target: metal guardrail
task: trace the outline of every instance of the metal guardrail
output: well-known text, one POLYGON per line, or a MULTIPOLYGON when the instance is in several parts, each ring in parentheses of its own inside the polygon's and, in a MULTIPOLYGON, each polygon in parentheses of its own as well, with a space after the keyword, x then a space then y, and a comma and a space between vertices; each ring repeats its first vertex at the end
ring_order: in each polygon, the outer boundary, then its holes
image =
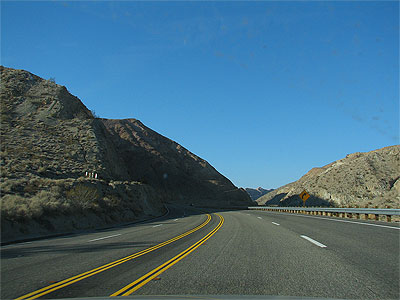
POLYGON ((306 207, 279 207, 261 206, 256 207, 248 207, 248 209, 253 210, 259 210, 274 211, 295 213, 299 213, 317 215, 333 216, 342 217, 347 218, 345 217, 352 218, 354 214, 356 218, 359 219, 361 215, 365 215, 365 219, 370 219, 369 216, 374 215, 374 220, 379 220, 379 216, 382 215, 386 216, 387 221, 391 223, 391 216, 400 216, 400 209, 394 209, 360 208, 340 208, 306 207))

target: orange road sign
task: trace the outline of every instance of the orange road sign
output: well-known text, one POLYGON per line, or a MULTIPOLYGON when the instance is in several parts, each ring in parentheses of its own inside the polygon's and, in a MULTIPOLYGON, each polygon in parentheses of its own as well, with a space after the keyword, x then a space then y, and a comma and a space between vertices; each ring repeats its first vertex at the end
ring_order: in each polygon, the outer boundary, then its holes
POLYGON ((299 196, 303 201, 304 202, 311 196, 308 194, 306 190, 304 190, 299 196))

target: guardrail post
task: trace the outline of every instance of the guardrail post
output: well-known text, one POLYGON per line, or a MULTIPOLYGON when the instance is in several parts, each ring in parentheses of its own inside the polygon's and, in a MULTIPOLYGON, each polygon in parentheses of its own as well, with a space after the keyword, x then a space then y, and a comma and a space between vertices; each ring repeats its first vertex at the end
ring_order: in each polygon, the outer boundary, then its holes
MULTIPOLYGON (((366 207, 366 209, 357 207, 355 208, 345 208, 347 207, 340 208, 308 207, 304 207, 298 206, 300 207, 249 207, 249 209, 265 211, 282 212, 298 214, 313 215, 317 215, 342 218, 351 218, 370 220, 383 221, 392 222, 392 215, 400 216, 400 209, 394 209, 388 208, 384 209, 374 208, 370 208, 366 207)), ((89 178, 99 178, 99 174, 94 172, 85 172, 89 178)))

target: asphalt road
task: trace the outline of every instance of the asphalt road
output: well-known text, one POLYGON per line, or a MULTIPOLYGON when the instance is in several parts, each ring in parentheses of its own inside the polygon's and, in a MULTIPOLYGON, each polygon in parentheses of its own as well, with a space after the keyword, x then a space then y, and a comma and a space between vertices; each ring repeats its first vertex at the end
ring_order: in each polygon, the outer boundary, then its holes
POLYGON ((168 216, 145 223, 81 234, 5 246, 1 247, 1 299, 69 298, 80 297, 143 295, 276 295, 347 299, 399 299, 399 224, 368 221, 358 221, 325 217, 261 211, 223 211, 206 213, 190 207, 172 206, 168 216))

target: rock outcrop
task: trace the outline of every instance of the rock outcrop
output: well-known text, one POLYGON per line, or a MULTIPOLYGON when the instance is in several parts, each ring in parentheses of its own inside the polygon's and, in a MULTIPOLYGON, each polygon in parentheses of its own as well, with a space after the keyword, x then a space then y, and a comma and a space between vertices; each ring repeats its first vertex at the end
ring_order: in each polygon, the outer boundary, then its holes
POLYGON ((237 188, 209 164, 178 144, 149 129, 137 120, 109 120, 96 118, 77 97, 70 94, 64 86, 57 85, 54 81, 43 79, 26 71, 1 67, 1 129, 0 157, 1 161, 1 189, 2 237, 11 239, 16 236, 33 234, 28 228, 41 228, 40 232, 57 232, 81 228, 94 227, 106 224, 137 220, 163 214, 166 210, 163 203, 170 202, 220 207, 247 205, 252 202, 245 191, 237 188), (86 176, 86 172, 97 174, 97 179, 86 176))
POLYGON ((305 203, 309 206, 362 207, 366 206, 384 208, 388 206, 395 208, 400 208, 400 145, 395 145, 364 153, 359 152, 348 155, 344 158, 329 164, 320 168, 313 168, 306 174, 297 181, 288 184, 277 189, 256 200, 259 205, 298 206, 304 204, 298 195, 305 189, 311 196, 305 203))

